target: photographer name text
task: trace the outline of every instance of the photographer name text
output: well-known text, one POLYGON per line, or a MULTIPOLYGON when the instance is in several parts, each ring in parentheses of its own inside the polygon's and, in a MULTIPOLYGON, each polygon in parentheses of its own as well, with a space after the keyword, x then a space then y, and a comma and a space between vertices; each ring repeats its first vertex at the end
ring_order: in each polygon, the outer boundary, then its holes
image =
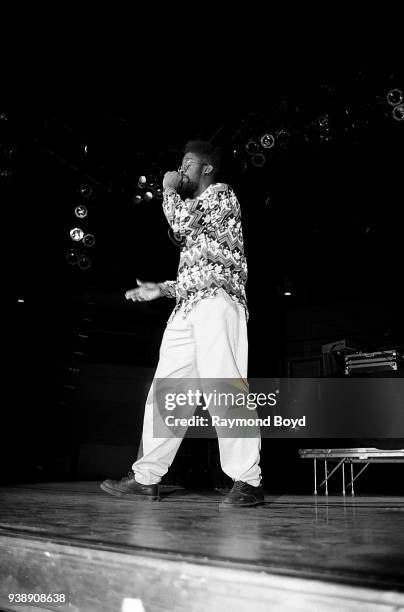
POLYGON ((254 427, 258 426, 267 427, 282 427, 292 429, 296 429, 302 427, 306 427, 306 415, 296 418, 287 418, 280 415, 274 415, 263 418, 230 418, 213 415, 210 418, 201 416, 193 416, 186 418, 175 417, 174 415, 169 415, 165 417, 165 424, 169 427, 206 427, 210 426, 219 427, 225 427, 231 429, 235 427, 254 427))

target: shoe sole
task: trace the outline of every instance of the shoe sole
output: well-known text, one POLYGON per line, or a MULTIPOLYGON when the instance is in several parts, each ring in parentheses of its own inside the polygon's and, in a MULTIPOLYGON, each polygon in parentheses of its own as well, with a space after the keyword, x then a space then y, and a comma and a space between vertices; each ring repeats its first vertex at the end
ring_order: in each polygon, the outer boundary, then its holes
POLYGON ((265 505, 266 501, 258 501, 260 502, 256 502, 241 504, 236 504, 224 502, 219 503, 219 506, 223 508, 238 508, 249 507, 253 507, 261 505, 265 505))
POLYGON ((103 491, 109 494, 120 498, 125 497, 130 499, 134 499, 138 500, 139 499, 147 501, 160 501, 160 496, 155 496, 142 494, 130 493, 126 493, 115 490, 108 487, 102 484, 101 483, 100 487, 103 491))

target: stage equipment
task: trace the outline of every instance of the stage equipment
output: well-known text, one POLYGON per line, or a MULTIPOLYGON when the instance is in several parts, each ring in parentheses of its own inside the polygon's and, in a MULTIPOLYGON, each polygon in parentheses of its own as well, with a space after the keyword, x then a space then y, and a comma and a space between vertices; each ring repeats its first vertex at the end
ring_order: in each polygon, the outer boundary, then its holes
POLYGON ((327 344, 322 345, 323 368, 324 376, 343 376, 345 367, 344 356, 353 353, 358 352, 359 348, 350 341, 345 339, 341 339, 327 344))
POLYGON ((72 250, 67 253, 66 258, 67 262, 71 265, 77 265, 79 261, 79 256, 77 252, 72 250))
POLYGON ((76 227, 70 230, 70 236, 74 242, 75 241, 78 242, 82 240, 84 235, 84 233, 82 229, 76 227))
POLYGON ((89 269, 91 266, 91 259, 84 255, 81 255, 78 263, 79 267, 84 270, 89 269))
POLYGON ((404 104, 400 104, 396 106, 395 106, 392 112, 393 118, 398 121, 403 121, 404 119, 404 104))
POLYGON ((261 136, 260 141, 261 146, 265 149, 269 149, 273 147, 275 144, 275 137, 271 134, 268 133, 261 136))
POLYGON ((265 155, 264 155, 261 153, 257 153, 252 156, 251 161, 252 165, 256 167, 261 167, 265 164, 266 160, 265 155))
POLYGON ((360 352, 349 355, 345 357, 345 375, 358 374, 372 374, 389 371, 397 371, 399 362, 401 358, 400 353, 396 350, 387 350, 368 353, 360 352))
POLYGON ((401 90, 397 88, 390 90, 387 95, 387 101, 389 105, 394 106, 395 106, 402 103, 404 98, 402 90, 401 90))
POLYGON ((249 139, 245 146, 246 151, 249 155, 253 155, 259 151, 259 146, 255 139, 249 139))
POLYGON ((87 216, 88 212, 87 208, 83 205, 80 205, 76 207, 74 212, 75 212, 76 217, 80 218, 84 218, 87 216))
POLYGON ((346 486, 351 489, 351 495, 354 496, 354 482, 371 463, 404 463, 404 449, 390 450, 386 450, 374 448, 342 448, 338 449, 300 449, 299 454, 300 458, 313 459, 314 489, 314 495, 318 494, 317 484, 317 460, 324 460, 324 478, 318 486, 318 488, 324 487, 324 493, 328 496, 328 483, 331 476, 341 467, 342 483, 342 495, 345 496, 346 492, 346 486), (346 485, 345 474, 345 463, 350 464, 350 482, 346 485), (362 468, 354 475, 353 463, 364 464, 362 468), (328 461, 337 463, 336 465, 330 472, 328 469, 328 461))
POLYGON ((94 246, 95 242, 95 236, 92 234, 89 233, 84 235, 82 240, 83 244, 87 247, 90 247, 94 246))

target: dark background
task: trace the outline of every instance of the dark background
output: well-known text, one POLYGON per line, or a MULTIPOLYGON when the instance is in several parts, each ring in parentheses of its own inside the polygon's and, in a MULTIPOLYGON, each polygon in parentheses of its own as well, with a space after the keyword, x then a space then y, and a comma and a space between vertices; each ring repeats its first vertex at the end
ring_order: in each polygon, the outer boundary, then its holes
MULTIPOLYGON (((145 396, 157 362, 160 339, 174 302, 164 299, 144 305, 125 302, 124 291, 135 286, 135 278, 156 281, 175 278, 179 253, 168 237, 160 200, 134 204, 138 175, 160 174, 179 165, 185 141, 195 138, 211 139, 224 149, 223 179, 233 186, 241 203, 249 271, 249 377, 323 376, 322 345, 344 339, 349 346, 369 351, 404 347, 402 292, 402 179, 403 123, 393 119, 385 96, 394 86, 404 90, 403 66, 380 62, 375 66, 273 68, 259 80, 246 70, 234 78, 207 79, 201 88, 191 82, 156 85, 156 78, 136 80, 133 89, 111 99, 99 93, 110 89, 104 80, 93 99, 77 90, 66 100, 40 99, 34 94, 2 107, 7 119, 1 120, 2 168, 9 172, 2 179, 4 273, 12 271, 5 331, 4 355, 7 366, 2 441, 4 483, 122 476, 137 456, 145 396), (66 254, 72 246, 69 229, 80 224, 73 212, 79 202, 89 207, 85 227, 96 236, 96 245, 86 251, 92 262, 88 271, 67 263, 66 254), (289 143, 269 150, 264 167, 254 167, 244 149, 248 139, 282 128, 291 133, 289 143), (91 196, 85 199, 79 192, 83 183, 91 186, 91 196), (327 114, 327 129, 319 128, 318 119, 327 114), (289 287, 293 296, 282 294, 289 287)), ((267 491, 311 492, 311 463, 298 459, 298 448, 333 448, 335 440, 263 440, 262 467, 267 491)), ((220 471, 216 441, 185 440, 165 482, 195 486, 228 486, 220 471)), ((402 493, 402 466, 372 466, 361 478, 361 492, 402 493)))

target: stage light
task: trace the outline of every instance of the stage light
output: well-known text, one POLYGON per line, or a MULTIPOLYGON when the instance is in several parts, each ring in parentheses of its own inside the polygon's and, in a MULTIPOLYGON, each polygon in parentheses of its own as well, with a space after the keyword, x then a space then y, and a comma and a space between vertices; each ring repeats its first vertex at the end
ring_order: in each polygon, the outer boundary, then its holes
POLYGON ((82 239, 83 244, 87 247, 91 247, 94 246, 95 242, 95 237, 93 234, 87 233, 89 234, 85 234, 82 239))
POLYGON ((84 233, 82 229, 78 228, 72 228, 74 229, 70 230, 70 236, 72 239, 72 240, 77 242, 81 241, 84 235, 84 233))
POLYGON ((163 189, 161 188, 156 188, 154 191, 154 196, 157 198, 162 198, 163 196, 163 189))
POLYGON ((84 183, 84 182, 80 184, 79 191, 80 193, 83 197, 88 198, 92 195, 93 191, 92 186, 87 183, 84 183))
POLYGON ((256 167, 261 167, 265 164, 266 160, 266 158, 264 154, 260 153, 256 153, 256 154, 252 156, 251 161, 252 165, 256 167))
POLYGON ((293 282, 290 278, 286 277, 280 285, 279 284, 277 288, 279 295, 280 295, 284 297, 289 297, 296 296, 296 294, 295 287, 293 282))
POLYGON ((143 196, 144 201, 151 201, 153 198, 153 193, 151 191, 147 191, 146 193, 145 191, 144 198, 143 196))
POLYGON ((249 139, 245 146, 246 151, 249 155, 253 155, 257 152, 259 151, 259 146, 256 140, 252 139, 249 139))
POLYGON ((9 169, 3 168, 4 169, 0 169, 0 177, 3 179, 7 179, 11 178, 12 174, 12 173, 9 169))
POLYGON ((145 188, 147 181, 146 176, 142 175, 138 177, 138 187, 141 188, 145 188))
POLYGON ((79 258, 78 264, 81 269, 85 270, 90 268, 91 266, 91 262, 90 258, 85 255, 81 255, 79 258))
POLYGON ((80 205, 76 207, 74 212, 75 212, 76 217, 80 218, 84 218, 87 216, 88 212, 87 208, 83 205, 80 205))
POLYGON ((265 149, 269 149, 273 147, 275 144, 275 139, 273 135, 271 134, 265 134, 261 136, 260 141, 261 146, 265 149))
POLYGON ((142 195, 139 194, 135 194, 133 198, 133 202, 136 204, 140 204, 143 200, 143 199, 142 195))
POLYGON ((7 121, 8 119, 8 117, 6 113, 5 112, 1 112, 3 113, 0 113, 0 121, 7 121))
POLYGON ((71 265, 77 265, 79 261, 79 256, 77 252, 73 250, 71 250, 66 254, 66 258, 67 262, 71 265))
POLYGON ((402 103, 404 98, 402 90, 396 88, 391 90, 390 90, 387 95, 387 101, 389 105, 394 106, 398 105, 402 103))
POLYGON ((397 104, 399 105, 395 106, 392 112, 393 118, 398 121, 403 121, 404 119, 404 104, 397 104))

